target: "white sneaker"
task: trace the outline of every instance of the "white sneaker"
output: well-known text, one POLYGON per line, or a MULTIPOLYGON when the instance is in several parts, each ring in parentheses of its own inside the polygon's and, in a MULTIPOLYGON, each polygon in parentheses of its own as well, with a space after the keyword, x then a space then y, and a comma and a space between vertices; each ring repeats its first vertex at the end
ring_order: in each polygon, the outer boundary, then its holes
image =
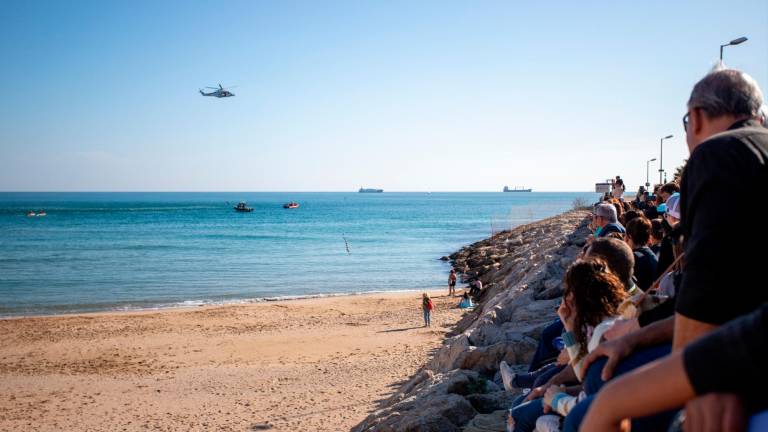
POLYGON ((516 375, 505 361, 501 361, 499 367, 500 372, 503 383, 505 390, 511 392, 514 388, 513 381, 516 375))

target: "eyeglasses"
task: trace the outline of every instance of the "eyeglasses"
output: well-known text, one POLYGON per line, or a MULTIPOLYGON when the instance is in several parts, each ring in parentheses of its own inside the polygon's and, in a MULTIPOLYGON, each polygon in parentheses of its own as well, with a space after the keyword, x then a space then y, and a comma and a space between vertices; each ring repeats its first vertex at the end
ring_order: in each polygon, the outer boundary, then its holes
POLYGON ((682 120, 684 129, 687 133, 689 123, 690 113, 686 113, 683 117, 682 120))

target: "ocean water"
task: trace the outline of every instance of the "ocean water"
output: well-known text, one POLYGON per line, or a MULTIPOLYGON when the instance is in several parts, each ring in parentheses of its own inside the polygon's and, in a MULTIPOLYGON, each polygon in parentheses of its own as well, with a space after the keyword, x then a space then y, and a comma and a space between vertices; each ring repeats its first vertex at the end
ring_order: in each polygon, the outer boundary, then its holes
POLYGON ((571 208, 575 199, 597 201, 596 193, 388 193, 378 194, 342 193, 0 193, 0 316, 135 309, 252 301, 278 298, 431 288, 444 286, 449 266, 438 258, 496 231, 554 215, 571 208), (255 210, 251 213, 236 213, 232 206, 243 199, 255 210), (291 200, 300 201, 300 209, 283 210, 282 204, 291 200), (46 209, 46 217, 26 217, 27 210, 46 209))

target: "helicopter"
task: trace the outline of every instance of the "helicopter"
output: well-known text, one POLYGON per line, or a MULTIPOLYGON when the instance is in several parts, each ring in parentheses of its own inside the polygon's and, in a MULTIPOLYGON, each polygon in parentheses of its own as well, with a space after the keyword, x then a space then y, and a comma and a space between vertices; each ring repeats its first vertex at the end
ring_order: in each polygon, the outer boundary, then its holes
MULTIPOLYGON (((215 90, 209 93, 205 93, 202 89, 199 89, 200 94, 203 96, 211 96, 221 98, 232 97, 236 95, 227 89, 223 88, 219 82, 219 88, 213 87, 204 87, 208 89, 212 89, 215 90)), ((233 88, 235 87, 230 87, 233 88)))

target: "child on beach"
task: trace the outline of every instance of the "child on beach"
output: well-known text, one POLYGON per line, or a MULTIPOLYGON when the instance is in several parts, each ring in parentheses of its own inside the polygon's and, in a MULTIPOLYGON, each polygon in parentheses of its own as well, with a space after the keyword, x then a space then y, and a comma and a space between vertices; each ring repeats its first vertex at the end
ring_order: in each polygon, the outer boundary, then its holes
POLYGON ((468 293, 466 292, 462 295, 462 299, 458 305, 457 307, 464 309, 467 308, 471 308, 474 306, 470 297, 468 293))
POLYGON ((427 293, 425 292, 422 299, 422 307, 425 325, 425 327, 431 327, 431 312, 434 307, 432 301, 427 293))
POLYGON ((455 269, 451 269, 448 280, 449 292, 449 296, 452 296, 451 297, 455 296, 455 288, 457 280, 456 272, 455 269))

